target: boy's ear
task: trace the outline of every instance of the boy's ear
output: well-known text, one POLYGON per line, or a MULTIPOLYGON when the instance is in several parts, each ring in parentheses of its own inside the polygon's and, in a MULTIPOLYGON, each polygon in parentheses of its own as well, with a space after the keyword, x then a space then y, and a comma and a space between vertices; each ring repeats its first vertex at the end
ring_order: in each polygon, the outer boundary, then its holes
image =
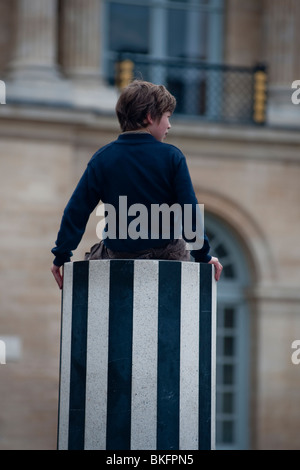
POLYGON ((145 122, 148 124, 153 124, 154 121, 153 120, 150 113, 148 113, 146 117, 145 122))

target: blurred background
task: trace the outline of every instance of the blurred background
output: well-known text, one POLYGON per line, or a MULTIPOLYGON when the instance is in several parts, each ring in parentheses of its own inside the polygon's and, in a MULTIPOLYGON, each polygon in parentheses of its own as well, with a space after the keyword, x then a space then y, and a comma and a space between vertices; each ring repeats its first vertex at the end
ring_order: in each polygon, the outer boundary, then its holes
MULTIPOLYGON (((300 338, 300 107, 292 103, 292 82, 300 78, 300 2, 296 0, 10 0, 0 0, 0 79, 6 83, 6 104, 0 104, 0 209, 0 338, 6 344, 6 364, 0 364, 0 450, 55 450, 57 431, 61 295, 50 272, 52 261, 51 250, 55 242, 63 209, 93 152, 119 135, 114 108, 120 89, 134 77, 166 85, 178 102, 167 141, 181 148, 187 159, 199 203, 204 204, 206 226, 214 253, 224 265, 222 279, 218 284, 217 392, 217 449, 300 449, 300 366, 292 361, 292 342, 300 338)), ((96 240, 97 217, 92 214, 84 237, 72 260, 80 260, 96 240)))

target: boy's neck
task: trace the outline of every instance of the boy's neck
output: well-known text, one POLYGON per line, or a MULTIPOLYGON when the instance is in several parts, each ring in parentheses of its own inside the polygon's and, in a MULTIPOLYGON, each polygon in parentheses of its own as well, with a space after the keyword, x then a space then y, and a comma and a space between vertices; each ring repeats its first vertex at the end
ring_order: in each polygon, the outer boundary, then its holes
POLYGON ((125 131, 121 133, 123 134, 146 134, 144 133, 148 134, 152 134, 146 129, 138 129, 136 130, 125 131))

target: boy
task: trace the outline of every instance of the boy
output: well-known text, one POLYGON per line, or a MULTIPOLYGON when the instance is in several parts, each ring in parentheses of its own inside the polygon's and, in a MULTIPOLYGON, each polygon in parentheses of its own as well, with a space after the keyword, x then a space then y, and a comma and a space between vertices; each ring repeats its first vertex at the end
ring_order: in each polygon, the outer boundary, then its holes
MULTIPOLYGON (((116 140, 98 150, 91 159, 64 211, 55 247, 51 250, 55 257, 51 270, 61 290, 63 283, 63 278, 60 267, 71 259, 72 250, 76 249, 83 235, 90 215, 101 200, 107 207, 114 208, 115 224, 108 223, 103 233, 103 239, 86 259, 130 258, 188 260, 190 256, 185 240, 189 243, 182 232, 183 240, 178 234, 178 226, 182 227, 182 220, 176 222, 176 216, 168 222, 169 233, 166 238, 164 229, 156 227, 155 233, 147 231, 151 225, 151 215, 154 207, 174 207, 179 208, 192 207, 191 225, 194 233, 200 230, 196 223, 198 205, 184 156, 178 148, 163 142, 171 126, 169 120, 176 106, 176 100, 164 87, 136 79, 121 93, 116 106, 116 112, 122 132, 116 140), (144 231, 140 230, 140 236, 129 237, 131 217, 124 214, 124 198, 126 198, 126 206, 144 208, 144 231)), ((215 265, 215 279, 219 279, 222 269, 218 259, 209 255, 209 241, 202 230, 201 243, 192 252, 195 261, 209 263, 215 265)))

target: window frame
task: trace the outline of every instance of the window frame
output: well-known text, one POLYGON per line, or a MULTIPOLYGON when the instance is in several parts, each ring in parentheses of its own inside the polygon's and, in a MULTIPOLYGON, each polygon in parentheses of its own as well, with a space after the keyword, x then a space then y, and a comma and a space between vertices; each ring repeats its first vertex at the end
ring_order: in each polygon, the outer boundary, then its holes
POLYGON ((109 20, 109 6, 112 4, 121 4, 131 6, 147 6, 151 8, 150 15, 150 35, 149 54, 144 54, 152 60, 170 58, 167 54, 167 45, 168 37, 167 26, 168 10, 184 9, 186 11, 193 11, 206 12, 210 13, 207 41, 208 46, 206 63, 217 64, 222 62, 223 56, 223 40, 224 6, 224 0, 211 0, 206 4, 197 3, 197 0, 190 0, 186 3, 181 1, 175 2, 168 0, 103 0, 101 16, 102 16, 102 51, 101 55, 102 61, 102 69, 104 77, 108 77, 108 63, 116 57, 116 53, 109 50, 109 20))
POLYGON ((221 276, 217 288, 217 353, 216 418, 216 449, 221 450, 245 450, 249 448, 250 444, 250 378, 251 360, 250 351, 251 337, 249 308, 245 293, 251 282, 250 272, 244 251, 233 230, 215 216, 205 213, 205 225, 207 232, 213 235, 211 242, 211 254, 219 257, 221 263, 233 263, 235 275, 233 278, 221 276), (235 422, 234 441, 230 443, 222 441, 220 433, 220 424, 227 419, 235 422), (221 383, 219 375, 222 364, 233 364, 236 378, 235 383, 230 385, 221 383), (226 414, 220 411, 223 397, 226 392, 235 394, 234 412, 226 414), (225 336, 234 338, 235 344, 234 356, 226 356, 220 354, 225 336), (224 327, 222 321, 225 308, 234 308, 236 324, 234 328, 224 327), (226 247, 227 255, 224 259, 215 252, 215 248, 220 241, 226 247))

